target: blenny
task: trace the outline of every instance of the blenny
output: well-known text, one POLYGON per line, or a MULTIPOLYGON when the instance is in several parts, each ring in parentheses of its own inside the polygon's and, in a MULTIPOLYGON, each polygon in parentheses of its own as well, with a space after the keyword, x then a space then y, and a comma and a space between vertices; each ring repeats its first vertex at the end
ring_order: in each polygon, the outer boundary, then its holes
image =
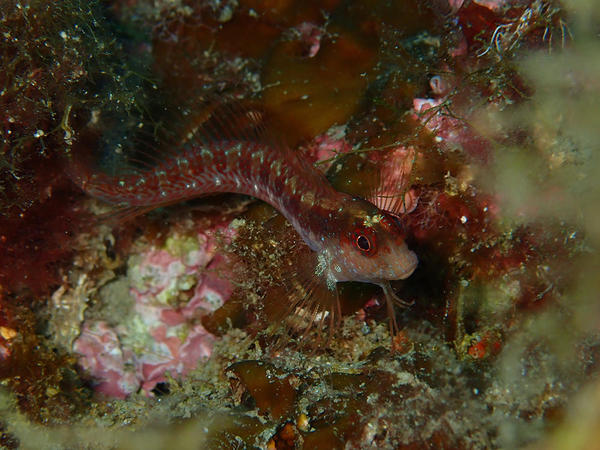
POLYGON ((388 281, 408 278, 417 266, 417 257, 407 246, 393 210, 388 212, 374 205, 398 205, 397 201, 382 198, 383 192, 388 193, 400 180, 386 179, 382 185, 368 196, 371 201, 334 190, 324 175, 307 162, 300 153, 264 138, 258 127, 252 131, 236 130, 237 118, 245 115, 246 123, 255 121, 255 112, 233 107, 187 133, 178 150, 150 157, 159 163, 143 165, 121 175, 112 175, 72 162, 72 178, 85 192, 97 198, 116 205, 126 212, 146 211, 160 206, 213 193, 239 193, 255 197, 272 205, 287 219, 313 252, 311 275, 302 294, 290 294, 288 310, 313 322, 327 317, 331 325, 340 319, 340 308, 336 287, 337 282, 354 281, 380 285, 385 295, 392 332, 397 330, 393 308, 394 304, 405 306, 409 305, 394 294, 388 281), (332 302, 316 301, 316 291, 331 293, 332 302))

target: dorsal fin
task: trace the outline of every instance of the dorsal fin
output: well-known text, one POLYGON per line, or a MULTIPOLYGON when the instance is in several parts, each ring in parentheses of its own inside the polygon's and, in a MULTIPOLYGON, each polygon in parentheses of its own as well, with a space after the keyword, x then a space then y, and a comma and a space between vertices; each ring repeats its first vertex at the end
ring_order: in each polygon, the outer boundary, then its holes
POLYGON ((402 147, 398 147, 388 151, 379 164, 378 181, 374 187, 365 198, 380 209, 398 217, 411 211, 416 207, 417 197, 410 189, 410 176, 415 157, 415 150, 411 148, 402 147))
POLYGON ((342 156, 337 163, 332 164, 327 175, 334 188, 339 191, 368 200, 380 209, 397 217, 411 211, 416 205, 417 197, 411 190, 410 175, 415 156, 414 150, 401 147, 389 148, 377 148, 361 149, 360 151, 342 156))
POLYGON ((211 98, 206 101, 190 105, 180 109, 185 125, 184 129, 179 133, 183 143, 194 141, 207 142, 230 141, 240 141, 263 142, 273 140, 268 136, 267 125, 267 113, 257 102, 251 101, 224 102, 211 98))
POLYGON ((100 114, 83 127, 78 134, 77 140, 85 140, 85 145, 77 145, 73 152, 77 154, 85 153, 86 157, 85 163, 89 170, 121 175, 154 168, 169 158, 177 158, 184 150, 186 144, 231 141, 247 141, 273 144, 277 143, 268 126, 269 121, 267 112, 256 100, 231 100, 212 94, 201 94, 200 98, 189 100, 183 105, 160 108, 142 115, 137 119, 129 117, 125 118, 116 117, 115 113, 100 114))

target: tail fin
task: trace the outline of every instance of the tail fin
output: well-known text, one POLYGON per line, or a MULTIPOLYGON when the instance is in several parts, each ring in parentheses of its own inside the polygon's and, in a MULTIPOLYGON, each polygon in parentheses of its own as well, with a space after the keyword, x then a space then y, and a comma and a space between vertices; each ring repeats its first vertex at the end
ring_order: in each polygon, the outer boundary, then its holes
POLYGON ((89 191, 90 182, 93 176, 95 165, 91 150, 97 146, 99 133, 88 130, 78 135, 76 140, 70 149, 65 155, 64 162, 64 167, 65 173, 71 180, 75 184, 84 191, 91 194, 89 191))

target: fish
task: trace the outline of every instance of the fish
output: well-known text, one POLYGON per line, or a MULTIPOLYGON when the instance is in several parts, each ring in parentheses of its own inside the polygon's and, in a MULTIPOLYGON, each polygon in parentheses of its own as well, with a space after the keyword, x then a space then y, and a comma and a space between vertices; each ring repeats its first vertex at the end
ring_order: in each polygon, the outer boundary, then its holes
POLYGON ((177 145, 177 150, 149 156, 153 163, 131 165, 134 169, 117 175, 90 169, 90 165, 71 161, 71 178, 89 195, 117 206, 125 216, 209 194, 236 193, 251 196, 270 204, 287 219, 311 251, 309 278, 302 281, 304 288, 289 294, 287 311, 303 315, 312 323, 327 316, 331 331, 341 315, 336 283, 351 281, 375 284, 382 288, 386 302, 392 335, 398 331, 393 306, 407 307, 411 304, 399 298, 390 286, 390 281, 407 279, 418 266, 418 257, 408 247, 396 213, 378 207, 385 205, 399 205, 398 201, 391 202, 381 198, 383 191, 389 196, 390 187, 402 183, 388 178, 367 199, 335 190, 325 176, 299 152, 266 137, 257 112, 239 107, 225 107, 204 123, 186 132, 186 138, 177 145), (316 301, 324 292, 330 294, 331 302, 316 301))

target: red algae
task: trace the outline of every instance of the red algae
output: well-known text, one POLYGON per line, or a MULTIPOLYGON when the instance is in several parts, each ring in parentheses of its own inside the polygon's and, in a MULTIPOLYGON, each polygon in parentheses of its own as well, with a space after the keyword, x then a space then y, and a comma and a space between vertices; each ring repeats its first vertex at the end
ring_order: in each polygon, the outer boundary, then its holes
POLYGON ((63 158, 74 138, 74 117, 84 101, 90 107, 110 104, 111 100, 99 100, 98 84, 92 88, 89 77, 103 77, 103 88, 112 89, 122 108, 128 88, 116 81, 117 73, 109 74, 117 66, 111 55, 119 51, 114 42, 109 43, 107 29, 100 25, 102 10, 96 3, 82 5, 78 2, 15 2, 10 0, 2 2, 3 17, 1 23, 4 38, 0 47, 0 56, 4 68, 0 76, 2 113, 0 135, 0 224, 2 231, 0 237, 0 282, 5 290, 15 292, 32 291, 34 295, 47 294, 58 285, 62 276, 58 269, 71 258, 72 237, 85 223, 87 215, 76 203, 80 195, 65 176, 63 158), (87 58, 90 53, 96 54, 93 59, 87 58))
POLYGON ((0 235, 0 265, 0 285, 5 291, 20 294, 47 295, 61 283, 63 275, 59 268, 69 263, 73 255, 73 237, 80 227, 81 217, 86 214, 75 206, 75 200, 78 196, 68 190, 61 192, 56 188, 51 198, 44 201, 35 208, 29 209, 15 217, 2 220, 2 231, 0 235))
POLYGON ((4 353, 0 362, 0 377, 11 390, 20 409, 36 422, 47 424, 67 423, 74 412, 85 406, 89 397, 89 392, 79 377, 73 356, 65 354, 49 347, 42 337, 37 334, 34 328, 36 320, 32 312, 21 306, 8 304, 6 297, 2 295, 1 304, 3 317, 2 334, 4 353))

